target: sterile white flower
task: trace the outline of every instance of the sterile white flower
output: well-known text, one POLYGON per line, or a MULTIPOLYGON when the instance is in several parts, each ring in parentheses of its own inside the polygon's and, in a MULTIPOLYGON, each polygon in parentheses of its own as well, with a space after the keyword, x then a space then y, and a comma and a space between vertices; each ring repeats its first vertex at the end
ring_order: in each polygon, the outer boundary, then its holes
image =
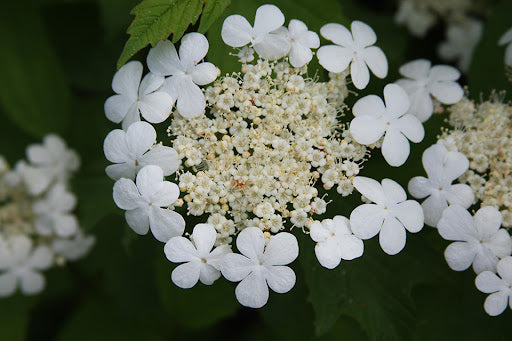
POLYGON ((422 204, 425 217, 425 223, 435 228, 443 212, 449 204, 458 204, 466 209, 470 207, 474 199, 472 188, 465 184, 451 184, 469 169, 469 161, 465 155, 459 152, 448 151, 442 144, 438 143, 424 150, 422 158, 423 166, 427 174, 428 178, 418 176, 411 179, 408 185, 409 192, 414 198, 421 199, 428 197, 422 204))
POLYGON ((320 45, 320 40, 317 33, 308 30, 308 28, 304 22, 293 18, 288 25, 288 38, 290 42, 289 60, 291 65, 295 67, 301 67, 310 62, 313 56, 311 49, 317 49, 320 45))
POLYGON ((310 237, 316 242, 315 251, 316 256, 321 265, 329 269, 333 269, 339 265, 342 259, 347 260, 351 260, 362 256, 364 249, 363 241, 353 234, 350 227, 350 221, 344 216, 337 215, 332 219, 325 219, 321 222, 317 221, 313 222, 310 229, 310 237))
POLYGON ((283 232, 271 236, 267 243, 263 233, 258 227, 248 227, 241 231, 237 238, 236 243, 238 250, 243 254, 231 253, 225 255, 221 267, 222 275, 227 279, 234 282, 240 282, 235 289, 235 294, 238 300, 242 305, 253 308, 260 308, 266 304, 269 295, 268 286, 276 293, 286 293, 295 285, 296 277, 294 271, 286 265, 294 261, 298 255, 298 244, 296 238, 291 233, 283 232))
POLYGON ((406 193, 400 185, 391 179, 383 179, 381 183, 373 179, 360 176, 353 178, 353 186, 365 197, 376 204, 364 204, 359 206, 353 210, 350 216, 350 224, 354 235, 364 240, 372 238, 379 233, 379 241, 382 248, 386 253, 392 255, 396 254, 402 250, 406 243, 406 230, 412 233, 418 232, 422 229, 424 222, 424 218, 422 209, 419 203, 413 200, 407 200, 406 193))
POLYGON ((207 224, 199 224, 194 227, 190 240, 181 236, 171 238, 165 245, 164 250, 166 257, 172 262, 179 263, 184 262, 173 270, 171 277, 173 282, 178 286, 182 288, 190 288, 194 286, 199 279, 203 284, 210 285, 221 276, 220 268, 223 257, 232 251, 228 245, 220 245, 212 250, 216 240, 217 233, 213 225, 207 224))
POLYGON ((207 38, 199 33, 194 32, 186 34, 182 37, 178 55, 175 47, 169 40, 161 41, 153 48, 149 52, 147 58, 147 63, 148 67, 151 72, 160 76, 171 76, 166 78, 162 89, 178 101, 176 105, 178 111, 183 117, 190 118, 196 117, 204 113, 206 103, 204 95, 198 85, 205 85, 214 81, 219 76, 219 71, 212 63, 206 62, 200 62, 206 55, 209 48, 209 44, 207 38))
POLYGON ((492 316, 497 316, 504 312, 508 305, 512 310, 512 257, 508 256, 500 260, 497 264, 497 270, 499 277, 493 272, 489 271, 484 271, 477 276, 475 280, 476 287, 482 292, 490 294, 486 299, 484 304, 484 308, 487 313, 492 316))
POLYGON ((48 236, 54 234, 60 237, 69 237, 75 234, 79 228, 77 218, 71 213, 76 205, 76 198, 72 193, 68 191, 65 185, 59 183, 51 187, 45 196, 34 203, 32 209, 36 216, 34 223, 36 232, 44 236, 48 236))
POLYGON ((105 170, 108 176, 115 180, 122 178, 134 179, 138 171, 146 165, 158 165, 164 172, 165 177, 175 172, 178 168, 180 163, 177 152, 173 148, 157 144, 153 146, 156 140, 156 132, 152 125, 146 122, 135 122, 125 131, 118 129, 111 131, 105 139, 103 148, 106 158, 115 164, 107 166, 105 170))
POLYGON ((465 22, 450 24, 447 29, 446 34, 446 40, 439 45, 438 49, 438 53, 441 58, 448 61, 456 59, 458 67, 463 71, 467 71, 471 63, 474 50, 481 38, 483 30, 483 23, 479 20, 468 18, 465 22))
POLYGON ((50 185, 55 182, 63 182, 67 180, 71 174, 79 168, 80 164, 80 159, 77 153, 67 147, 65 141, 57 135, 49 134, 44 137, 43 144, 34 144, 28 146, 26 152, 29 163, 22 161, 18 162, 16 166, 16 171, 21 179, 26 185, 30 193, 34 195, 39 195, 49 188, 50 185))
POLYGON ((286 32, 278 29, 281 28, 285 20, 284 16, 280 9, 276 6, 267 4, 261 6, 257 9, 253 27, 242 15, 232 15, 226 18, 223 24, 221 34, 223 41, 228 45, 232 47, 241 47, 249 44, 262 57, 266 59, 278 59, 284 57, 290 49, 290 43, 286 37, 286 32))
POLYGON ((371 27, 360 21, 353 21, 351 25, 351 33, 345 26, 335 23, 326 24, 321 28, 320 32, 322 36, 336 44, 332 45, 322 46, 317 53, 320 64, 328 71, 338 73, 343 71, 350 65, 350 72, 352 80, 357 89, 361 89, 365 88, 369 81, 370 74, 368 68, 379 78, 385 78, 388 71, 388 63, 385 55, 381 49, 376 46, 372 46, 377 40, 377 36, 371 27))
POLYGON ((0 271, 3 271, 0 275, 0 297, 4 297, 13 294, 19 285, 23 294, 30 295, 40 292, 44 288, 45 280, 43 276, 39 272, 39 270, 44 270, 50 267, 53 261, 53 255, 50 249, 45 246, 39 246, 34 249, 32 242, 26 235, 16 235, 4 240, 0 238, 0 271))
POLYGON ((162 242, 166 242, 171 238, 182 234, 185 226, 185 221, 181 215, 171 210, 163 208, 172 204, 179 198, 179 189, 177 185, 167 181, 163 181, 163 171, 159 166, 149 165, 141 169, 137 175, 135 184, 131 179, 122 178, 114 183, 113 196, 114 200, 119 208, 126 210, 125 216, 128 224, 137 234, 146 234, 150 228, 156 239, 162 242))
POLYGON ((352 110, 355 117, 351 122, 350 127, 350 132, 355 140, 359 143, 366 145, 372 144, 376 142, 384 135, 382 146, 382 153, 386 161, 392 166, 396 167, 402 165, 408 158, 410 151, 410 146, 408 140, 417 143, 423 140, 424 136, 424 128, 418 118, 411 114, 407 114, 410 104, 408 95, 401 87, 395 84, 387 84, 384 89, 384 93, 385 105, 380 97, 373 95, 369 95, 362 98, 356 102, 352 110))
POLYGON ((437 225, 439 233, 445 240, 456 241, 448 246, 445 251, 445 257, 448 264, 454 271, 463 271, 473 264, 473 270, 478 274, 486 270, 495 271, 499 259, 508 256, 512 251, 512 240, 505 229, 500 229, 502 221, 502 215, 496 208, 488 206, 480 208, 473 217, 466 209, 458 205, 452 205, 445 209, 437 225))
POLYGON ((143 71, 143 67, 141 63, 137 61, 131 61, 120 68, 113 77, 112 89, 117 93, 107 99, 104 106, 106 117, 110 120, 116 123, 122 122, 122 127, 126 130, 131 124, 140 120, 140 114, 146 120, 153 123, 159 123, 167 119, 172 109, 175 98, 160 89, 164 82, 164 77, 152 73, 148 74, 141 80, 143 71))
POLYGON ((505 32, 501 37, 498 43, 500 45, 509 45, 506 47, 504 59, 505 63, 505 64, 512 67, 512 28, 511 28, 505 32))
POLYGON ((411 104, 408 113, 415 115, 420 121, 424 122, 433 114, 434 108, 431 95, 443 104, 454 104, 461 100, 464 94, 462 87, 456 81, 460 76, 460 72, 453 67, 446 65, 436 65, 432 67, 430 61, 425 59, 419 59, 407 63, 401 66, 399 70, 400 74, 408 78, 399 79, 396 83, 402 87, 410 97, 411 104))

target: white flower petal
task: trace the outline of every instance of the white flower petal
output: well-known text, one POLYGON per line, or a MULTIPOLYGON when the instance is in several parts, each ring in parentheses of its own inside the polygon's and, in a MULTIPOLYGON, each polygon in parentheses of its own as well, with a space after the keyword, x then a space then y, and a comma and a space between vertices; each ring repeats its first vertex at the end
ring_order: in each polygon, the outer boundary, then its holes
POLYGON ((484 271, 496 271, 496 266, 499 260, 497 256, 489 249, 484 247, 479 250, 476 254, 475 258, 473 262, 473 269, 476 274, 478 274, 484 271))
POLYGON ((178 266, 172 271, 171 276, 172 281, 179 287, 186 289, 192 288, 199 280, 200 275, 201 261, 191 261, 178 266))
POLYGON ((317 52, 317 56, 320 64, 328 71, 338 73, 344 71, 349 65, 353 58, 352 51, 349 49, 344 47, 333 45, 327 45, 321 47, 317 52))
POLYGON ((386 198, 381 184, 377 181, 371 178, 361 176, 357 176, 353 178, 353 184, 356 189, 364 196, 370 200, 378 204, 386 204, 386 198))
POLYGON ((425 218, 425 224, 433 227, 437 227, 438 223, 441 218, 444 211, 448 206, 447 200, 438 193, 434 193, 422 203, 422 206, 425 218))
POLYGON ((458 84, 454 82, 452 82, 457 80, 460 76, 460 72, 455 68, 451 66, 447 65, 434 65, 430 71, 430 75, 429 76, 430 80, 435 82, 446 81, 453 81, 449 83, 453 83, 458 84))
POLYGON ((289 52, 290 48, 290 43, 286 36, 282 34, 269 33, 265 35, 262 41, 255 44, 254 49, 260 56, 266 59, 272 60, 281 58, 285 56, 289 52))
POLYGON ((27 295, 31 295, 36 294, 42 291, 45 285, 45 278, 40 273, 29 270, 25 270, 20 276, 20 285, 22 293, 27 295))
POLYGON ((394 127, 398 128, 401 132, 403 134, 411 141, 415 143, 418 143, 422 141, 425 135, 424 127, 420 121, 416 116, 410 114, 406 114, 398 119, 394 124, 394 127))
POLYGON ((142 80, 140 85, 139 88, 139 97, 150 94, 151 93, 157 90, 163 85, 165 78, 165 77, 152 73, 148 73, 142 80))
POLYGON ((501 36, 498 42, 499 45, 504 45, 509 43, 512 42, 512 28, 510 28, 501 36))
POLYGON ((221 35, 224 42, 228 45, 232 47, 241 47, 251 42, 253 31, 253 29, 249 22, 241 15, 231 15, 225 19, 222 28, 221 35))
POLYGON ((474 200, 474 194, 470 186, 463 184, 456 184, 450 186, 444 190, 444 194, 447 200, 451 204, 456 204, 461 206, 467 209, 471 206, 474 200))
POLYGON ((328 269, 332 269, 336 267, 340 264, 342 258, 341 253, 340 245, 335 238, 330 238, 325 241, 317 243, 315 247, 315 254, 320 264, 324 267, 328 269))
POLYGON ((134 164, 134 163, 129 162, 131 163, 125 163, 115 164, 107 166, 105 170, 107 175, 112 179, 114 180, 118 180, 122 178, 133 179, 135 178, 136 172, 136 168, 134 164))
POLYGON ((265 239, 262 232, 259 228, 255 227, 248 227, 240 232, 236 240, 236 244, 239 251, 244 255, 252 259, 257 259, 263 255, 265 244, 265 239))
POLYGON ((206 285, 210 285, 214 283, 221 275, 220 271, 216 269, 212 265, 206 264, 202 264, 200 272, 199 280, 204 284, 206 285))
POLYGON ((172 238, 183 234, 185 226, 185 222, 182 216, 178 213, 171 210, 164 209, 156 207, 153 207, 150 212, 149 219, 149 223, 151 231, 155 238, 160 241, 164 243, 168 241, 172 238))
POLYGON ((223 244, 225 245, 220 245, 215 248, 209 255, 206 263, 212 266, 216 269, 220 271, 225 255, 232 253, 231 248, 231 246, 227 245, 223 244))
POLYGON ((16 274, 12 272, 8 272, 0 274, 0 297, 4 297, 12 295, 15 292, 17 285, 18 280, 16 274))
POLYGON ((149 165, 142 168, 138 173, 136 179, 136 184, 139 192, 146 200, 150 198, 156 192, 160 190, 163 185, 163 172, 161 168, 157 166, 153 165, 149 165))
POLYGON ((186 70, 190 70, 193 66, 197 64, 206 56, 209 46, 208 40, 202 33, 192 32, 188 33, 181 38, 181 43, 179 49, 179 53, 181 64, 186 70))
POLYGON ((407 197, 405 190, 396 182, 390 179, 383 179, 381 183, 383 192, 387 203, 391 203, 393 204, 405 201, 407 197))
POLYGON ((289 56, 290 64, 295 67, 301 67, 305 65, 306 63, 310 62, 313 56, 313 54, 311 50, 307 47, 301 46, 303 45, 296 43, 298 44, 292 44, 289 54, 289 56))
POLYGON ((139 108, 139 102, 135 102, 129 109, 125 116, 123 120, 122 125, 123 130, 127 130, 130 125, 136 122, 140 121, 139 108))
POLYGON ((499 291, 488 296, 484 304, 484 308, 487 313, 491 316, 495 316, 499 315, 504 312, 507 307, 509 299, 509 295, 504 291, 499 291))
POLYGON ((169 206, 175 202, 178 198, 180 193, 179 188, 176 184, 167 181, 163 181, 159 187, 157 191, 153 192, 148 198, 153 205, 160 207, 165 207, 169 206))
POLYGON ((512 44, 509 44, 506 49, 505 52, 504 61, 506 65, 511 66, 512 66, 512 44))
POLYGON ((506 257, 501 260, 500 261, 497 266, 497 271, 501 278, 505 281, 510 285, 512 285, 512 257, 506 257))
POLYGON ((135 209, 140 201, 140 195, 136 185, 135 185, 133 181, 125 178, 121 178, 114 184, 113 191, 113 197, 114 201, 119 208, 126 210, 130 210, 135 209))
POLYGON ((286 266, 272 266, 267 268, 266 280, 268 285, 274 292, 279 293, 285 293, 291 290, 295 284, 296 280, 296 276, 293 270, 286 266))
POLYGON ((410 151, 410 146, 408 141, 406 137, 397 129, 388 129, 385 135, 382 146, 381 150, 384 157, 387 163, 392 166, 396 167, 400 166, 405 163, 409 155, 410 151))
POLYGON ((352 230, 354 235, 364 240, 369 239, 376 235, 381 229, 384 219, 384 213, 382 209, 376 205, 370 204, 364 204, 355 208, 351 213, 350 218, 350 222, 352 230))
POLYGON ((190 77, 186 77, 180 84, 180 89, 177 101, 177 108, 179 113, 184 117, 189 118, 193 118, 199 116, 204 113, 206 103, 204 95, 200 88, 194 83, 190 77))
MULTIPOLYGON (((125 137, 125 144, 132 153, 136 155, 141 155, 147 151, 155 143, 156 139, 156 134, 155 130, 152 125, 146 122, 136 122, 131 125, 127 130, 123 137, 125 137)), ((128 158, 117 162, 125 162, 132 159, 128 158)))
POLYGON ((156 145, 139 159, 139 163, 141 168, 147 165, 156 165, 160 167, 163 171, 165 176, 171 175, 179 168, 180 162, 177 152, 173 148, 166 146, 160 145, 156 145))
POLYGON ((468 269, 471 265, 475 259, 477 252, 475 245, 470 243, 464 242, 454 242, 449 245, 446 249, 444 255, 448 264, 450 268, 456 271, 462 271, 468 269))
POLYGON ((464 92, 462 88, 458 83, 454 82, 437 82, 430 86, 430 90, 433 96, 443 104, 454 104, 458 102, 463 98, 464 92))
POLYGON ((288 264, 292 262, 297 258, 299 251, 298 243, 296 237, 290 233, 285 232, 281 232, 271 237, 265 248, 265 251, 262 260, 265 265, 284 265, 288 264))
POLYGON ((355 58, 352 62, 350 72, 353 83, 356 88, 361 90, 365 88, 369 82, 369 78, 370 76, 368 68, 364 60, 359 58, 355 58))
POLYGON ((194 228, 191 238, 193 241, 200 255, 203 257, 208 255, 212 249, 215 243, 217 235, 216 231, 213 225, 207 224, 197 224, 194 228))
POLYGON ((363 255, 364 249, 364 244, 362 240, 353 235, 345 235, 338 238, 339 242, 340 250, 340 255, 342 259, 347 260, 352 260, 359 257, 363 255))
POLYGON ((473 218, 475 223, 475 226, 479 236, 484 239, 488 239, 496 233, 500 227, 503 219, 501 213, 495 208, 490 206, 486 206, 479 209, 475 214, 473 218))
POLYGON ((127 145, 126 140, 126 134, 123 130, 115 129, 108 134, 105 139, 103 145, 104 153, 107 159, 111 162, 117 163, 121 163, 131 161, 130 152, 127 145))
POLYGON ((149 230, 149 218, 146 210, 141 208, 136 208, 136 209, 125 211, 125 217, 128 224, 132 230, 138 234, 143 235, 147 234, 149 230))
POLYGON ((432 194, 432 193, 434 189, 431 181, 428 179, 424 177, 420 176, 416 176, 409 181, 408 186, 408 190, 411 195, 415 198, 420 199, 422 199, 432 194))
POLYGON ((420 231, 423 227, 424 223, 424 214, 421 205, 417 202, 413 200, 408 200, 398 204, 395 208, 393 212, 396 217, 404 226, 408 231, 412 233, 416 233, 420 231))
POLYGON ((364 47, 372 45, 377 41, 376 35, 373 29, 368 25, 360 21, 356 20, 351 23, 351 27, 352 35, 354 40, 359 46, 364 47))
POLYGON ((212 82, 217 78, 219 74, 219 70, 217 68, 214 64, 208 62, 204 62, 199 64, 194 67, 191 75, 193 82, 199 85, 204 85, 208 84, 212 82))
POLYGON ((315 221, 311 224, 310 231, 310 236, 314 242, 321 242, 326 241, 330 234, 329 230, 326 229, 320 221, 315 221))
POLYGON ((257 36, 265 34, 273 31, 277 29, 283 25, 285 21, 285 17, 279 8, 273 5, 262 5, 257 9, 255 17, 254 26, 254 31, 257 36))
POLYGON ((183 72, 184 70, 182 66, 176 50, 174 46, 171 41, 167 40, 163 40, 158 42, 156 46, 150 49, 147 58, 147 64, 150 71, 155 74, 161 76, 166 76, 178 74, 183 72))
POLYGON ((354 105, 352 109, 353 116, 369 115, 370 116, 381 116, 385 114, 386 110, 384 103, 380 97, 375 95, 368 95, 358 100, 354 105))
POLYGON ((356 117, 351 121, 350 126, 350 132, 355 141, 361 144, 367 145, 372 144, 378 141, 384 134, 386 130, 386 124, 384 120, 380 118, 374 116, 366 115, 361 115, 356 117))
POLYGON ((392 114, 396 118, 403 116, 409 109, 410 105, 409 97, 403 88, 396 84, 391 83, 384 87, 384 98, 387 112, 392 114))
POLYGON ((254 262, 250 259, 242 255, 235 253, 229 253, 224 256, 221 266, 222 275, 228 280, 234 282, 240 281, 248 276, 253 270, 255 266, 254 262))
POLYGON ((365 62, 372 72, 374 74, 379 78, 385 78, 388 73, 388 64, 387 59, 384 53, 380 48, 375 46, 364 48, 363 53, 363 58, 365 62))
POLYGON ((390 255, 398 254, 404 247, 406 243, 406 232, 403 225, 394 217, 389 217, 385 219, 379 234, 379 242, 384 252, 390 255))
POLYGON ((320 45, 320 40, 317 33, 312 31, 308 31, 304 33, 299 37, 299 43, 302 45, 311 49, 313 48, 317 49, 320 45))
POLYGON ((260 308, 266 304, 268 300, 269 294, 268 287, 264 277, 261 271, 259 272, 252 272, 236 286, 235 293, 237 299, 241 305, 252 308, 260 308))
POLYGON ((466 241, 471 241, 475 240, 473 236, 475 227, 473 218, 469 212, 461 206, 455 205, 451 205, 444 210, 442 216, 437 225, 440 234, 445 240, 466 241))
POLYGON ((487 293, 492 293, 501 290, 506 289, 507 285, 504 280, 499 278, 496 274, 490 271, 484 271, 477 276, 475 280, 475 284, 478 289, 482 292, 487 293))
POLYGON ((119 123, 126 117, 128 112, 133 110, 137 108, 137 104, 135 99, 131 99, 124 95, 113 95, 106 100, 104 105, 104 109, 107 119, 115 123, 119 123))
POLYGON ((130 61, 121 67, 116 73, 113 78, 112 84, 112 88, 116 93, 120 94, 125 95, 131 99, 136 99, 143 71, 143 67, 141 63, 137 61, 130 61))
POLYGON ((335 44, 347 47, 353 47, 354 43, 352 35, 350 31, 344 26, 340 24, 334 23, 330 23, 323 26, 320 30, 321 35, 325 38, 335 43, 335 44))
POLYGON ((168 260, 175 263, 186 262, 191 261, 198 258, 198 253, 191 241, 184 237, 180 236, 177 236, 172 238, 165 244, 164 248, 164 252, 168 260))
POLYGON ((504 229, 499 229, 485 244, 489 249, 494 254, 500 258, 508 257, 512 252, 512 240, 508 232, 504 229))
POLYGON ((139 109, 141 114, 148 122, 155 123, 160 123, 166 120, 169 116, 172 110, 174 103, 174 99, 167 93, 162 91, 158 91, 144 96, 139 102, 139 109))
POLYGON ((406 77, 416 80, 421 80, 426 79, 429 75, 430 70, 431 66, 431 61, 424 59, 418 59, 407 63, 401 66, 399 69, 400 74, 406 77))
POLYGON ((433 113, 434 109, 432 99, 429 92, 425 89, 419 89, 410 95, 409 93, 411 103, 410 108, 408 112, 409 113, 415 116, 422 122, 424 122, 430 118, 433 113))

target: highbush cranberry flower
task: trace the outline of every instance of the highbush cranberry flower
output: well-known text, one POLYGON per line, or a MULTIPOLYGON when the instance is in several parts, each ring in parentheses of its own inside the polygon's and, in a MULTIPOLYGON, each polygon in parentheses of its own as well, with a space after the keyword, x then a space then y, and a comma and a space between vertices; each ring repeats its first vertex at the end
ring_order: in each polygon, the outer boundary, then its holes
POLYGON ((508 305, 512 310, 512 257, 508 256, 500 260, 497 264, 497 269, 498 277, 494 272, 488 271, 484 271, 477 276, 475 282, 477 289, 483 292, 490 294, 485 301, 484 308, 487 313, 492 316, 497 316, 504 312, 508 305))
POLYGON ((308 30, 308 28, 304 22, 293 18, 288 25, 288 37, 290 41, 289 61, 292 66, 297 67, 301 67, 310 62, 313 56, 311 49, 317 49, 320 45, 320 41, 317 33, 308 30))
POLYGON ((321 35, 335 44, 333 45, 322 46, 318 51, 318 58, 321 65, 328 71, 338 73, 344 71, 350 64, 350 72, 353 83, 359 89, 364 89, 368 84, 370 75, 368 68, 379 78, 385 78, 388 71, 388 63, 385 55, 379 47, 373 46, 377 40, 377 36, 371 27, 360 21, 353 21, 351 25, 351 32, 343 25, 333 23, 327 24, 322 27, 320 31, 321 35))

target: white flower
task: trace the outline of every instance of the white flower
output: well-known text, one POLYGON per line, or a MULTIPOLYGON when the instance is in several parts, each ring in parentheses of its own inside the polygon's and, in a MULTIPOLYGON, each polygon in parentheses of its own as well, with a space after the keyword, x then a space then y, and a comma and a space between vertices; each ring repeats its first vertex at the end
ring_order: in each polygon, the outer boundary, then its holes
POLYGON ((445 257, 448 264, 454 271, 463 271, 473 264, 473 270, 478 274, 486 270, 495 271, 498 259, 508 256, 512 251, 512 240, 505 229, 499 229, 502 222, 502 216, 498 210, 493 207, 487 206, 480 209, 475 213, 474 217, 465 209, 458 205, 452 205, 445 209, 442 216, 437 225, 439 233, 445 240, 457 241, 449 245, 445 251, 445 257))
POLYGON ((185 226, 185 221, 181 215, 171 210, 160 208, 166 207, 174 203, 179 197, 179 187, 173 183, 167 181, 163 181, 163 171, 159 166, 149 165, 141 169, 137 175, 136 180, 136 184, 130 179, 122 178, 114 183, 113 195, 115 203, 122 209, 127 210, 125 216, 128 224, 137 234, 146 234, 150 228, 156 239, 162 242, 166 242, 171 238, 182 234, 185 226))
POLYGON ((60 237, 69 237, 75 234, 79 228, 78 222, 75 216, 70 213, 76 206, 76 198, 72 193, 67 190, 65 185, 58 183, 53 186, 43 198, 34 203, 32 209, 36 216, 34 223, 36 231, 41 235, 48 236, 54 234, 60 237))
POLYGON ((254 60, 254 49, 250 48, 252 47, 244 46, 237 54, 238 58, 239 56, 239 61, 242 63, 248 63, 254 60))
POLYGON ((305 23, 299 20, 291 19, 288 28, 288 38, 290 42, 289 60, 291 65, 295 67, 301 67, 310 62, 313 56, 311 49, 320 47, 320 41, 317 33, 308 30, 308 28, 305 23))
POLYGON ((438 53, 441 58, 445 60, 452 60, 457 59, 458 61, 457 66, 463 71, 468 71, 472 58, 474 50, 481 38, 483 30, 483 23, 479 20, 469 18, 466 22, 453 24, 449 25, 446 32, 446 40, 439 45, 438 53))
POLYGON ((223 41, 228 45, 232 47, 241 47, 249 44, 262 57, 266 59, 278 59, 284 57, 290 49, 290 44, 286 37, 285 31, 279 30, 284 23, 285 19, 283 14, 279 8, 273 5, 262 5, 257 9, 253 27, 242 15, 232 15, 226 18, 223 24, 221 34, 223 41))
POLYGON ((382 146, 382 153, 386 161, 392 166, 396 167, 402 165, 408 158, 410 151, 408 139, 416 143, 422 141, 424 137, 424 129, 418 118, 413 115, 407 113, 410 104, 409 99, 405 91, 399 86, 395 84, 387 84, 384 89, 384 93, 385 105, 380 97, 373 95, 369 95, 362 98, 356 102, 352 110, 355 117, 350 124, 350 132, 357 142, 365 145, 369 145, 375 143, 385 134, 382 146))
POLYGON ((68 260, 74 261, 86 255, 91 249, 95 242, 95 237, 91 235, 92 236, 85 236, 81 231, 72 238, 70 239, 58 239, 54 240, 52 244, 52 248, 55 253, 64 257, 68 260))
POLYGON ((178 286, 182 288, 190 288, 194 286, 199 279, 203 284, 210 285, 221 276, 220 267, 223 257, 231 251, 229 245, 220 245, 212 251, 217 235, 215 228, 209 224, 199 224, 194 227, 190 240, 181 236, 171 238, 165 245, 164 250, 167 258, 172 262, 185 262, 173 270, 171 277, 173 282, 178 286))
POLYGON ((76 171, 79 168, 80 160, 78 155, 74 150, 68 149, 63 139, 53 134, 48 134, 43 140, 43 145, 35 144, 28 146, 26 153, 29 164, 21 161, 16 165, 16 171, 27 187, 30 193, 34 195, 38 195, 44 192, 52 183, 66 181, 72 172, 76 171))
POLYGON ((253 308, 260 308, 266 304, 269 295, 268 286, 276 293, 286 293, 294 286, 296 279, 294 271, 285 265, 294 261, 298 255, 298 244, 296 238, 290 233, 282 232, 270 237, 267 244, 263 232, 257 227, 248 227, 241 231, 237 238, 236 243, 238 249, 242 254, 231 253, 226 255, 221 266, 222 275, 227 279, 234 282, 242 281, 237 286, 235 292, 237 299, 242 305, 253 308))
POLYGON ((205 85, 211 83, 218 77, 219 71, 212 63, 207 62, 199 63, 205 57, 209 47, 208 41, 205 36, 199 33, 193 32, 187 34, 182 37, 178 55, 175 46, 168 40, 158 42, 156 46, 149 51, 147 58, 148 67, 152 73, 162 76, 172 76, 166 78, 162 90, 170 94, 172 98, 176 98, 177 102, 176 106, 179 113, 186 118, 191 118, 199 116, 204 112, 206 105, 205 97, 198 85, 205 85))
POLYGON ((511 28, 505 32, 501 37, 498 43, 500 45, 509 45, 506 47, 504 61, 505 59, 505 64, 512 67, 512 28, 511 28))
POLYGON ((492 316, 497 316, 504 312, 508 305, 512 310, 512 257, 509 256, 502 259, 497 263, 497 270, 499 277, 493 272, 489 271, 484 271, 477 276, 475 282, 477 289, 483 292, 491 294, 485 299, 484 308, 487 313, 492 316))
POLYGON ((157 144, 153 147, 156 137, 156 132, 152 125, 146 122, 135 122, 125 131, 117 129, 110 132, 105 139, 103 148, 106 158, 115 164, 107 166, 105 170, 108 176, 115 180, 122 178, 134 179, 138 171, 143 167, 147 165, 157 165, 164 171, 164 175, 167 176, 175 172, 179 166, 178 154, 173 148, 157 144))
POLYGON ((39 246, 33 250, 32 241, 24 235, 16 235, 6 240, 0 239, 0 270, 4 271, 0 276, 0 297, 4 297, 13 294, 19 284, 23 293, 27 295, 35 294, 39 292, 44 288, 45 280, 38 270, 44 270, 50 267, 53 261, 53 256, 51 250, 45 246, 39 246))
POLYGON ((326 219, 321 222, 317 221, 313 222, 310 229, 310 237, 316 242, 315 251, 316 256, 321 265, 329 269, 332 269, 338 266, 342 259, 347 260, 351 260, 360 257, 363 253, 364 249, 364 245, 362 240, 353 235, 350 226, 349 220, 345 217, 337 215, 332 219, 326 219))
POLYGON ((470 207, 474 199, 472 188, 465 184, 451 184, 459 177, 466 172, 469 166, 469 160, 460 152, 449 151, 442 145, 438 143, 426 149, 423 154, 422 158, 423 166, 429 178, 418 176, 411 179, 408 186, 409 191, 412 196, 418 199, 428 197, 422 204, 425 217, 425 223, 435 228, 445 208, 450 204, 458 204, 466 209, 470 207))
POLYGON ((364 240, 372 238, 379 233, 379 241, 382 248, 387 254, 393 255, 401 251, 404 247, 406 243, 406 229, 412 233, 418 232, 422 229, 424 221, 423 211, 419 203, 413 200, 408 200, 405 192, 401 186, 393 180, 387 179, 383 179, 380 185, 376 180, 366 177, 358 176, 353 179, 353 186, 365 197, 376 204, 364 204, 359 206, 353 210, 350 216, 350 224, 354 235, 364 240))
POLYGON ((351 25, 351 33, 345 26, 334 23, 327 24, 322 27, 320 31, 321 35, 337 45, 332 45, 322 46, 317 53, 320 64, 328 71, 338 73, 343 71, 350 65, 351 69, 350 72, 352 80, 357 89, 361 89, 365 88, 369 81, 369 74, 368 67, 379 78, 385 78, 388 71, 388 65, 386 57, 382 50, 378 47, 372 45, 376 43, 377 38, 375 33, 371 27, 360 21, 353 21, 351 25))
POLYGON ((444 104, 454 104, 461 100, 464 94, 462 87, 456 81, 460 76, 460 72, 453 67, 446 65, 438 65, 431 67, 431 61, 424 59, 418 59, 402 65, 399 70, 400 74, 408 78, 405 79, 399 79, 396 83, 405 89, 410 98, 411 104, 408 113, 415 115, 424 123, 432 114, 434 109, 431 95, 444 104))
POLYGON ((137 61, 131 61, 120 68, 113 77, 112 89, 117 93, 107 99, 104 106, 106 117, 110 120, 116 123, 122 122, 122 126, 125 130, 134 122, 140 121, 140 117, 139 113, 148 121, 154 123, 160 123, 167 119, 172 109, 174 102, 174 98, 160 89, 164 82, 164 77, 150 73, 143 78, 141 83, 143 68, 141 63, 137 61))

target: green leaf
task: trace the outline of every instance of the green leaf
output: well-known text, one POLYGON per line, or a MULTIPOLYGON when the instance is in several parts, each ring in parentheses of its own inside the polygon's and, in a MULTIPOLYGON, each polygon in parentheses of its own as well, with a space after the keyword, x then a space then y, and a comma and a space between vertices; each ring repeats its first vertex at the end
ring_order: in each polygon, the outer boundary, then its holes
POLYGON ((207 286, 199 282, 196 286, 190 289, 182 289, 176 286, 171 280, 171 272, 173 265, 165 257, 161 252, 161 257, 157 258, 155 262, 156 282, 162 303, 170 316, 181 325, 193 329, 202 329, 213 325, 235 314, 237 310, 241 307, 235 297, 234 292, 234 285, 221 278, 214 283, 214 285, 207 286))
POLYGON ((51 132, 62 134, 66 132, 70 115, 69 104, 70 92, 64 75, 49 41, 39 13, 36 9, 26 3, 14 2, 3 3, 0 13, 0 45, 2 49, 0 56, 0 104, 8 116, 25 131, 35 136, 42 136, 51 132))
POLYGON ((475 49, 472 61, 468 75, 469 90, 472 98, 479 101, 484 94, 485 98, 491 94, 493 90, 507 90, 507 98, 511 99, 512 91, 512 83, 507 80, 504 61, 505 50, 505 46, 498 46, 498 41, 503 34, 510 28, 510 13, 512 13, 512 1, 501 1, 501 3, 492 10, 492 13, 484 27, 484 31, 481 40, 475 49))
POLYGON ((178 41, 187 29, 189 25, 196 23, 204 8, 205 10, 205 15, 201 23, 200 30, 204 32, 210 26, 229 4, 229 0, 143 0, 140 4, 135 7, 131 13, 136 17, 128 29, 130 36, 122 52, 118 62, 118 68, 125 64, 135 53, 144 48, 149 44, 155 46, 158 41, 166 39, 172 34, 172 38, 173 42, 178 41))

